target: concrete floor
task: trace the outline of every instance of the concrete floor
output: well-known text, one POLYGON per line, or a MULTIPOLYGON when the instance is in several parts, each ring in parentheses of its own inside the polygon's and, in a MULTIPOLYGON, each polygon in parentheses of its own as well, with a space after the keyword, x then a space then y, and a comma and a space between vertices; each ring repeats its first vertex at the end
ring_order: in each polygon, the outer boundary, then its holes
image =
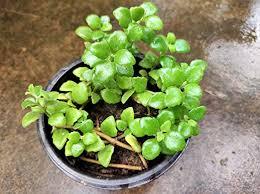
MULTIPOLYGON (((151 183, 136 189, 124 190, 116 193, 247 193, 260 193, 260 38, 260 0, 253 1, 247 0, 155 0, 160 9, 160 15, 165 21, 165 31, 174 31, 178 37, 182 37, 190 41, 193 52, 184 59, 188 61, 194 58, 203 58, 209 62, 208 70, 202 84, 205 91, 203 101, 208 106, 208 113, 205 119, 201 124, 202 133, 199 137, 193 138, 188 150, 177 164, 164 175, 151 183)), ((73 31, 83 20, 84 16, 91 13, 104 14, 111 14, 112 10, 120 5, 130 6, 138 4, 142 1, 85 0, 49 1, 39 0, 35 1, 27 0, 0 0, 0 70, 1 74, 0 89, 0 153, 1 157, 0 168, 0 193, 100 193, 105 194, 110 192, 87 187, 75 182, 58 170, 50 161, 41 146, 34 126, 24 129, 20 126, 20 121, 23 114, 20 107, 27 85, 33 83, 45 85, 50 77, 61 67, 81 55, 83 48, 81 41, 74 35, 73 31)))

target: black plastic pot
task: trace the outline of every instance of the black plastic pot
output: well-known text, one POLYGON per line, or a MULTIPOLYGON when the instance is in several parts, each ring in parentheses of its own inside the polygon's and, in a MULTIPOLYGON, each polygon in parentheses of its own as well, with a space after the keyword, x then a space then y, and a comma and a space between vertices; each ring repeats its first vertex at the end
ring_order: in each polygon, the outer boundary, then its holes
MULTIPOLYGON (((44 148, 52 162, 63 172, 74 180, 83 184, 99 188, 112 190, 124 188, 130 188, 137 187, 152 181, 160 176, 176 163, 176 162, 182 155, 186 148, 182 152, 178 153, 173 156, 164 156, 159 163, 155 164, 147 170, 128 177, 125 177, 117 179, 109 179, 107 178, 101 179, 89 174, 84 173, 79 169, 77 169, 71 164, 66 159, 63 152, 56 149, 53 145, 51 139, 51 128, 48 124, 45 116, 42 116, 37 123, 38 134, 41 142, 44 148)), ((58 90, 58 89, 62 83, 69 79, 73 79, 72 71, 77 67, 84 66, 83 62, 80 59, 73 62, 66 67, 63 68, 58 71, 49 82, 46 88, 47 91, 58 90)), ((189 140, 187 140, 186 147, 188 146, 189 140)), ((140 58, 137 59, 140 60, 140 58)))

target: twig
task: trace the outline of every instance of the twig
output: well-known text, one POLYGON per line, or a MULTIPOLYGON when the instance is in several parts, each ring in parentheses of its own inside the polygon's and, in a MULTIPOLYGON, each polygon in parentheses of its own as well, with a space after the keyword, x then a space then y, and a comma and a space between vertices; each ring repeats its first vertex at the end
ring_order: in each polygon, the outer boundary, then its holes
POLYGON ((99 123, 99 118, 100 117, 96 116, 96 127, 99 131, 100 130, 99 123))
POLYGON ((139 153, 138 155, 145 169, 149 168, 148 167, 148 165, 146 161, 143 156, 139 153))
POLYGON ((130 146, 119 141, 114 138, 112 138, 109 136, 97 130, 95 130, 96 134, 98 135, 112 144, 116 145, 123 148, 127 149, 131 151, 134 151, 131 146, 130 146))
MULTIPOLYGON (((142 167, 140 166, 135 166, 123 164, 119 164, 111 163, 107 166, 109 167, 118 168, 124 169, 133 170, 141 171, 142 169, 142 167)), ((80 159, 87 162, 96 164, 100 165, 99 161, 92 159, 84 157, 80 157, 80 159)))
POLYGON ((119 140, 125 137, 125 134, 123 132, 122 134, 114 138, 117 140, 119 140))
POLYGON ((151 108, 147 106, 147 115, 150 115, 151 114, 150 109, 151 108))

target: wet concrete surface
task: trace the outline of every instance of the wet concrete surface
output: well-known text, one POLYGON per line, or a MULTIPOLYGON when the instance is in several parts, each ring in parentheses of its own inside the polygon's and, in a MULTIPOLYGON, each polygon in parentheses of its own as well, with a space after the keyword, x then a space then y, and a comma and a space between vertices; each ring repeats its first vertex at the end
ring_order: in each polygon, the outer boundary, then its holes
MULTIPOLYGON (((204 91, 203 103, 208 107, 208 113, 205 119, 201 124, 202 132, 199 137, 193 138, 187 151, 179 162, 160 178, 140 188, 122 190, 115 193, 246 193, 260 193, 260 38, 260 1, 240 0, 166 0, 162 1, 153 1, 160 7, 160 15, 165 21, 165 32, 174 31, 178 37, 186 38, 191 44, 193 52, 185 57, 179 55, 179 59, 189 61, 194 58, 202 58, 208 61, 209 65, 205 78, 202 83, 204 91)), ((0 153, 1 157, 0 168, 0 193, 108 193, 110 192, 87 187, 73 181, 57 169, 48 158, 41 146, 34 126, 24 129, 20 126, 20 121, 23 114, 20 107, 27 85, 32 83, 45 85, 50 77, 61 67, 81 55, 83 48, 81 41, 74 35, 73 31, 83 20, 84 16, 91 13, 111 15, 113 9, 121 5, 128 6, 137 5, 142 1, 121 1, 103 0, 75 1, 71 0, 61 1, 0 0, 0 70, 1 74, 0 89, 0 153)))

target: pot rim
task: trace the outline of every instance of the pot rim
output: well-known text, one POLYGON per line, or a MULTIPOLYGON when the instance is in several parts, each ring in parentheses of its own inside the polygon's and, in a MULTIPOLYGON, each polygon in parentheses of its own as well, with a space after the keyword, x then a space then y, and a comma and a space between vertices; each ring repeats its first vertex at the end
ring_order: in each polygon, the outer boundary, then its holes
MULTIPOLYGON (((131 188, 140 186, 145 184, 157 178, 166 172, 170 167, 174 165, 183 154, 187 147, 189 143, 190 139, 187 139, 185 147, 183 151, 176 154, 172 156, 168 156, 160 163, 156 165, 152 168, 139 174, 128 177, 124 177, 117 179, 100 179, 92 177, 87 174, 83 174, 78 170, 71 167, 60 158, 56 153, 52 145, 49 143, 48 138, 45 132, 45 128, 44 115, 42 115, 37 122, 37 129, 39 138, 42 145, 48 156, 53 163, 63 172, 68 176, 74 180, 85 185, 91 186, 97 188, 105 189, 114 190, 125 188, 131 188)), ((77 59, 71 63, 67 66, 60 69, 49 81, 45 89, 48 91, 51 91, 60 78, 64 76, 69 70, 82 63, 82 59, 77 59)))

